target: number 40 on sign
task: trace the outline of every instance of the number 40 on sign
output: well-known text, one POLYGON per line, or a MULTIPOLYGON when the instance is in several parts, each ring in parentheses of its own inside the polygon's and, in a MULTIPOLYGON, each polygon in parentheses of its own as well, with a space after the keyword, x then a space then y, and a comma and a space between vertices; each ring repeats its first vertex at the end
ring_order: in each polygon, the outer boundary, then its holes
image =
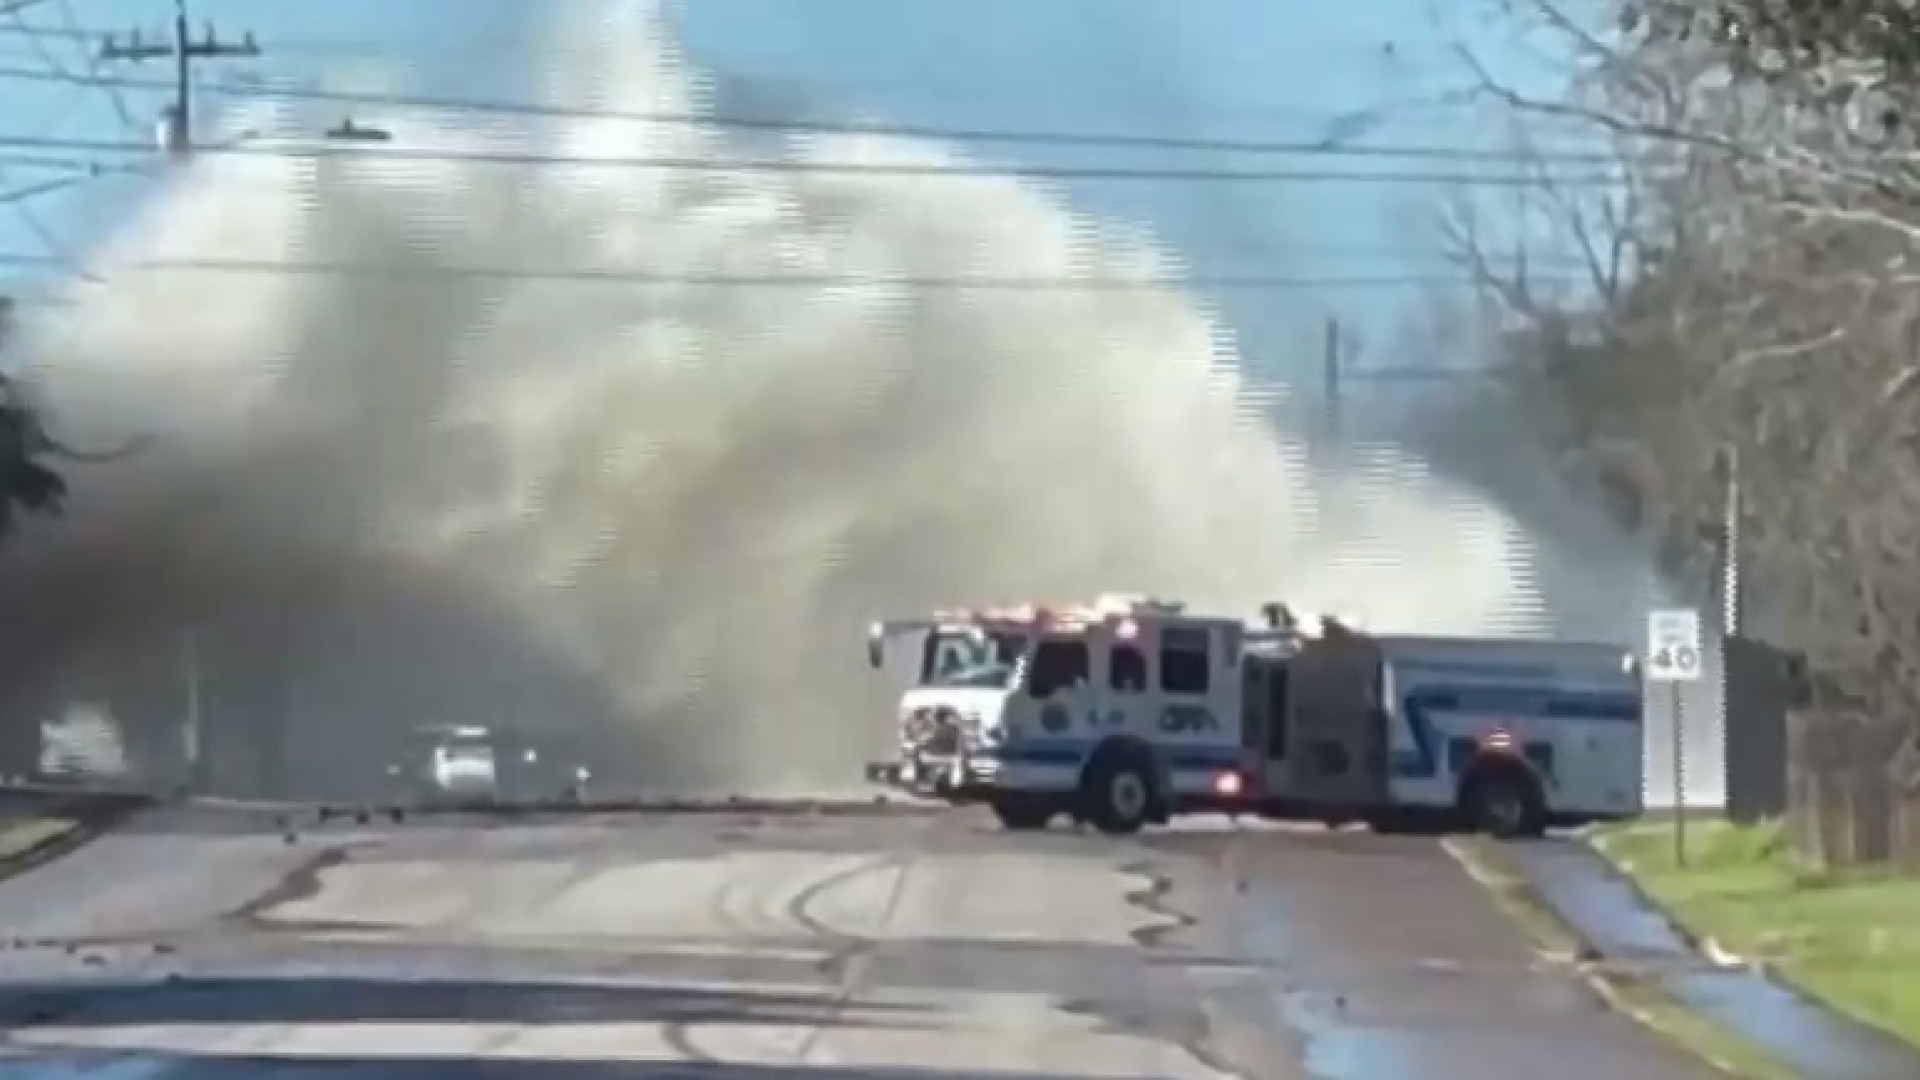
POLYGON ((1647 659, 1644 672, 1647 680, 1657 682, 1681 682, 1698 680, 1701 674, 1702 660, 1700 617, 1697 611, 1690 609, 1664 609, 1650 612, 1648 622, 1647 659))

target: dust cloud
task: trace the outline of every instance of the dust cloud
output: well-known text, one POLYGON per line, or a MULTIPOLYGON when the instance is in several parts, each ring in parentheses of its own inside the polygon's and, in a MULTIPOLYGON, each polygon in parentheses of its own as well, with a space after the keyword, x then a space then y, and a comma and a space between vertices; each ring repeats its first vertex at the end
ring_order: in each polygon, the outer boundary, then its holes
MULTIPOLYGON (((153 444, 124 461, 77 470, 70 514, 16 540, 0 597, 16 613, 3 652, 9 681, 38 708, 63 695, 106 696, 160 757, 190 696, 218 785, 286 793, 342 789, 375 771, 383 738, 416 722, 505 722, 562 727, 599 741, 602 771, 648 791, 813 792, 857 787, 860 759, 884 746, 889 709, 864 664, 861 629, 870 618, 956 603, 1144 590, 1249 613, 1274 596, 1392 627, 1475 632, 1505 619, 1530 590, 1506 519, 1390 454, 1340 476, 1317 469, 1275 423, 1281 392, 1254 388, 1198 300, 1172 288, 1025 291, 926 287, 901 278, 1173 276, 1181 267, 1136 235, 1074 216, 1058 197, 1013 179, 807 171, 809 162, 965 164, 954 147, 865 135, 795 138, 779 145, 791 172, 666 170, 575 163, 525 166, 403 159, 372 146, 350 158, 215 154, 183 167, 89 263, 94 276, 27 330, 26 357, 64 435, 97 446, 149 434, 153 444), (779 286, 714 285, 714 278, 791 279, 779 286)), ((700 114, 706 95, 647 4, 556 4, 560 26, 530 59, 552 106, 700 114)), ((719 158, 748 152, 718 128, 608 118, 490 117, 393 111, 354 118, 393 131, 397 147, 581 157, 719 158)), ((261 113, 243 126, 312 129, 313 118, 261 113)))

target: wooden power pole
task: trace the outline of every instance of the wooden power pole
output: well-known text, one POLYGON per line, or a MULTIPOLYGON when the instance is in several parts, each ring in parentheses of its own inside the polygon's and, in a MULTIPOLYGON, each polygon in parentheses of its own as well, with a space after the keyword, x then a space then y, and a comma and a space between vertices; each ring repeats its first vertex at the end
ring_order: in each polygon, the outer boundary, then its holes
POLYGON ((175 0, 175 19, 170 39, 164 42, 143 42, 136 29, 124 44, 111 35, 103 42, 99 55, 103 60, 139 62, 169 57, 175 60, 174 100, 163 115, 160 140, 167 153, 188 156, 194 150, 192 84, 193 62, 199 59, 227 57, 256 57, 262 54, 251 32, 246 33, 238 43, 220 40, 211 26, 206 28, 200 41, 192 40, 186 0, 175 0))
POLYGON ((1325 324, 1324 355, 1325 400, 1324 404, 1327 433, 1336 440, 1341 436, 1343 404, 1342 395, 1342 374, 1344 344, 1341 324, 1337 316, 1329 316, 1325 324))

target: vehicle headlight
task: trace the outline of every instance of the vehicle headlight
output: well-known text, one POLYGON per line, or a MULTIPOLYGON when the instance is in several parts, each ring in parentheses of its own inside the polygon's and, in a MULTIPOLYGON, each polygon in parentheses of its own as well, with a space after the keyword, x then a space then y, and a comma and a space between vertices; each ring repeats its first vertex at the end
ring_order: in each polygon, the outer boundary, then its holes
POLYGON ((535 763, 538 759, 537 751, 529 749, 524 753, 524 760, 528 763, 535 763))
POLYGON ((575 769, 575 776, 576 780, 584 782, 590 779, 590 770, 584 766, 580 766, 575 769))

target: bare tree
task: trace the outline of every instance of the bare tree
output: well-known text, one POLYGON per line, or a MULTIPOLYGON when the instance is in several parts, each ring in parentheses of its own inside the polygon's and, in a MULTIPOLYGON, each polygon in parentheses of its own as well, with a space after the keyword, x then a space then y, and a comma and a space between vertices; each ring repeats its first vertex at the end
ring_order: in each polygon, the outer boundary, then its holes
MULTIPOLYGON (((1595 31, 1545 0, 1517 0, 1514 11, 1559 31, 1580 66, 1567 97, 1537 101, 1500 84, 1466 54, 1487 93, 1524 116, 1576 122, 1618 155, 1624 180, 1602 200, 1555 188, 1543 172, 1532 213, 1557 222, 1558 241, 1590 269, 1582 288, 1552 296, 1488 256, 1486 231, 1461 212, 1451 217, 1454 254, 1480 283, 1491 315, 1504 321, 1507 359, 1532 408, 1558 414, 1557 447, 1578 470, 1617 478, 1619 513, 1662 547, 1669 570, 1686 578, 1702 567, 1701 508, 1711 501, 1717 463, 1737 453, 1750 491, 1745 526, 1769 630, 1828 670, 1847 696, 1894 716, 1920 713, 1920 396, 1915 375, 1920 313, 1912 251, 1920 237, 1920 161, 1902 127, 1879 116, 1906 97, 1896 57, 1874 55, 1865 41, 1838 37, 1794 51, 1760 46, 1731 23, 1678 20, 1677 7, 1657 10, 1670 21, 1648 30, 1647 5, 1619 5, 1626 34, 1595 31)), ((1796 7, 1753 0, 1720 10, 1796 7)))
MULTIPOLYGON (((27 401, 11 378, 0 372, 0 534, 11 528, 19 511, 53 513, 58 511, 67 491, 65 481, 43 463, 48 454, 57 453, 59 447, 43 427, 37 410, 27 401)), ((14 331, 14 304, 11 298, 0 297, 0 355, 4 355, 14 331)))

